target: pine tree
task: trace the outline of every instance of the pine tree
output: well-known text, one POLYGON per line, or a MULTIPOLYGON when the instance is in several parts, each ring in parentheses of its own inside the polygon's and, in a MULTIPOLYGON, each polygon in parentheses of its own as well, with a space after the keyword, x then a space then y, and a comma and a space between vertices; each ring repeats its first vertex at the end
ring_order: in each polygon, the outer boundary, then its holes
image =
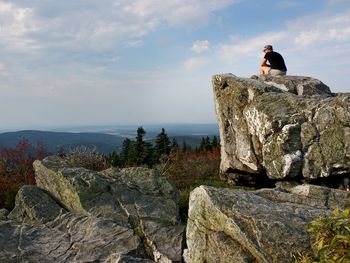
POLYGON ((110 154, 109 153, 108 160, 112 166, 116 167, 121 165, 122 164, 121 159, 119 154, 114 151, 110 154))
POLYGON ((120 161, 121 165, 125 165, 130 164, 132 163, 134 158, 133 153, 133 144, 134 144, 129 138, 125 138, 127 139, 124 139, 121 152, 120 155, 120 161))
POLYGON ((211 143, 212 147, 213 148, 217 147, 219 144, 218 138, 215 136, 214 136, 211 143))
POLYGON ((168 136, 165 132, 165 130, 163 127, 161 133, 157 135, 156 140, 155 149, 155 157, 157 162, 162 155, 167 155, 169 154, 171 149, 170 144, 170 140, 168 136))
POLYGON ((203 137, 201 140, 201 142, 198 149, 200 151, 210 151, 212 150, 212 146, 210 140, 211 139, 207 136, 208 137, 203 137))
POLYGON ((205 150, 207 151, 211 151, 212 150, 212 146, 210 140, 211 139, 207 136, 205 139, 205 150))
POLYGON ((206 138, 202 137, 201 142, 198 148, 199 151, 204 151, 206 147, 206 144, 205 139, 206 138))
POLYGON ((187 150, 191 150, 191 147, 188 145, 187 145, 185 141, 183 141, 182 148, 182 149, 185 153, 187 150))
POLYGON ((174 137, 172 140, 171 149, 177 150, 179 147, 179 145, 176 139, 174 137))
POLYGON ((134 159, 135 164, 140 165, 144 164, 151 165, 153 164, 153 151, 152 146, 149 142, 145 142, 144 139, 145 134, 146 134, 145 130, 141 127, 140 126, 137 130, 136 141, 133 148, 134 148, 134 159))

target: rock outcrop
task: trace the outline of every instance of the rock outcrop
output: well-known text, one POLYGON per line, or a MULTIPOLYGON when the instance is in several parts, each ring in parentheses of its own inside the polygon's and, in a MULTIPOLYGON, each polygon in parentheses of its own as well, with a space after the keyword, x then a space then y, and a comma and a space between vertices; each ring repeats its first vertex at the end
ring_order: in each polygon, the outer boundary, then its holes
POLYGON ((35 174, 38 187, 34 186, 25 186, 19 192, 16 198, 16 207, 7 217, 10 221, 1 221, 0 226, 0 260, 10 258, 14 262, 22 261, 35 262, 165 262, 181 262, 184 239, 184 227, 179 221, 179 212, 178 205, 179 193, 175 186, 165 177, 161 176, 152 170, 144 168, 109 169, 101 172, 97 172, 78 167, 59 157, 51 156, 43 160, 34 162, 35 174))
POLYGON ((31 186, 27 185, 22 187, 18 192, 16 196, 16 200, 15 207, 7 217, 12 220, 23 221, 35 221, 45 223, 53 220, 61 214, 67 211, 55 201, 50 195, 46 193, 41 189, 35 186, 31 186))
POLYGON ((188 249, 186 253, 187 263, 204 262, 232 262, 243 263, 250 262, 265 263, 294 262, 293 255, 310 248, 307 227, 309 222, 322 216, 330 215, 335 207, 344 208, 350 208, 350 196, 348 192, 318 186, 302 185, 288 190, 276 189, 265 189, 254 191, 236 190, 201 186, 192 191, 190 196, 189 215, 187 230, 187 241, 188 249))
POLYGON ((276 180, 308 180, 335 175, 350 173, 350 93, 331 94, 329 88, 321 82, 312 78, 290 76, 280 77, 268 77, 264 79, 256 77, 250 79, 237 77, 231 74, 213 76, 213 85, 217 114, 220 128, 221 146, 221 172, 228 175, 226 179, 235 181, 245 178, 249 180, 257 180, 262 174, 266 174, 268 178, 276 180))

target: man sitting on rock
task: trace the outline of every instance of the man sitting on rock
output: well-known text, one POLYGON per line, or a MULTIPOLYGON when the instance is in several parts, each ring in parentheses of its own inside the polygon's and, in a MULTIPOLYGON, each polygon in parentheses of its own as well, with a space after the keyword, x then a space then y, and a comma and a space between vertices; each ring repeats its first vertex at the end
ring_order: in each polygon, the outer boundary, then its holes
POLYGON ((274 51, 273 52, 273 47, 270 45, 266 45, 263 51, 265 54, 260 67, 260 75, 269 75, 267 74, 274 76, 282 75, 286 75, 287 70, 283 57, 278 53, 274 51), (269 64, 266 63, 269 62, 269 64))

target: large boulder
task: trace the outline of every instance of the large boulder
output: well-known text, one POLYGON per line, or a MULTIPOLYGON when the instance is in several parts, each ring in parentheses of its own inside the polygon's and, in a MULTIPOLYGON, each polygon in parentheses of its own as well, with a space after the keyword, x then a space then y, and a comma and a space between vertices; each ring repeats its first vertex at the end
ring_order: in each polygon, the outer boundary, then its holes
POLYGON ((279 189, 264 189, 255 191, 235 190, 202 186, 195 189, 190 195, 189 214, 187 229, 187 241, 188 249, 186 257, 188 263, 201 262, 215 263, 224 262, 232 262, 243 263, 250 262, 265 263, 294 262, 293 255, 310 248, 307 227, 309 222, 322 216, 330 215, 335 207, 350 208, 350 196, 348 192, 318 186, 304 185, 293 188, 288 191, 279 189))
POLYGON ((242 174, 247 177, 256 177, 265 173, 268 178, 278 180, 298 179, 303 178, 307 180, 334 175, 350 173, 350 93, 331 94, 328 87, 319 81, 311 78, 290 76, 265 79, 258 78, 250 79, 237 77, 231 74, 213 76, 213 86, 217 116, 219 121, 221 142, 221 173, 242 174))
POLYGON ((185 226, 180 223, 178 203, 179 199, 179 193, 175 186, 169 180, 150 169, 144 168, 129 168, 123 169, 111 168, 104 171, 98 172, 79 167, 66 160, 56 156, 50 156, 41 161, 34 161, 34 167, 37 186, 25 186, 19 192, 16 198, 16 206, 6 219, 11 219, 0 225, 0 237, 10 235, 14 238, 0 245, 0 259, 9 256, 13 258, 33 262, 130 262, 181 262, 184 239, 185 226), (25 238, 26 242, 17 250, 19 240, 25 238), (30 248, 30 242, 34 242, 35 238, 37 244, 30 248), (107 247, 104 251, 99 252, 99 248, 107 247), (41 250, 39 244, 46 244, 41 250), (55 249, 61 241, 62 245, 55 249), (50 239, 52 235, 56 236, 50 239))

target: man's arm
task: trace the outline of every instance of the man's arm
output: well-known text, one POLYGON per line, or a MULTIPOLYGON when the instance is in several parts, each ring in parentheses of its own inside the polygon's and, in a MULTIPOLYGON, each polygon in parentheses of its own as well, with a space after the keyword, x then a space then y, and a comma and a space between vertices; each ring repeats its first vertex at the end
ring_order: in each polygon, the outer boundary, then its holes
POLYGON ((268 74, 271 66, 267 64, 267 59, 265 58, 264 57, 261 63, 260 70, 260 74, 261 76, 266 75, 268 74))
POLYGON ((267 63, 267 59, 265 58, 263 58, 261 63, 261 67, 272 67, 268 64, 267 63))

